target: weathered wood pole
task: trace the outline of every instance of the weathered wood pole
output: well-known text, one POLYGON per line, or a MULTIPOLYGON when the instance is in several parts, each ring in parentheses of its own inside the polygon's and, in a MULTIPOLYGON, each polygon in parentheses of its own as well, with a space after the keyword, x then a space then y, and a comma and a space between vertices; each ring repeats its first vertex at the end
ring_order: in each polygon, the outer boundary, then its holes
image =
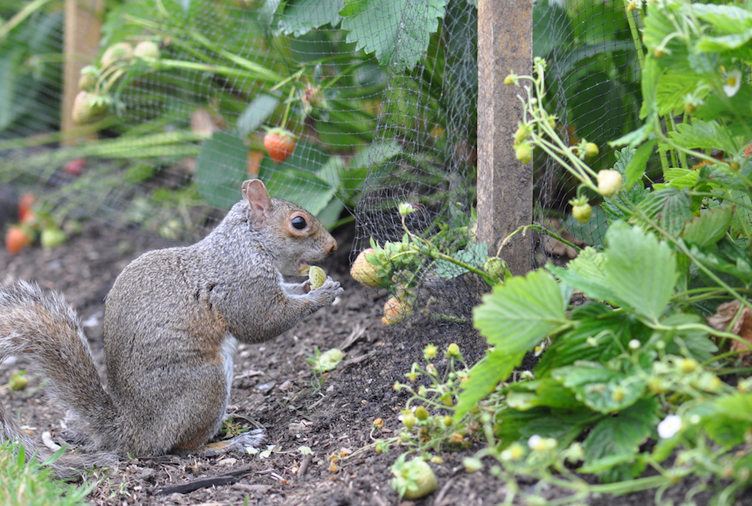
POLYGON ((61 131, 64 139, 63 143, 69 145, 75 143, 71 133, 78 127, 72 121, 71 112, 75 98, 79 90, 78 85, 81 69, 92 62, 97 53, 101 34, 101 24, 104 11, 104 0, 65 0, 64 51, 63 94, 61 116, 61 131))
MULTIPOLYGON (((519 87, 504 85, 504 78, 512 71, 521 75, 530 75, 533 67, 533 51, 532 0, 479 0, 478 13, 478 70, 479 74, 478 121, 478 235, 480 240, 489 244, 489 253, 494 254, 503 240, 518 227, 532 223, 533 197, 532 163, 523 164, 516 159, 512 139, 522 117, 523 105, 517 96, 522 91, 519 87)), ((517 234, 502 250, 502 256, 514 275, 526 274, 532 267, 532 244, 530 235, 517 234)))

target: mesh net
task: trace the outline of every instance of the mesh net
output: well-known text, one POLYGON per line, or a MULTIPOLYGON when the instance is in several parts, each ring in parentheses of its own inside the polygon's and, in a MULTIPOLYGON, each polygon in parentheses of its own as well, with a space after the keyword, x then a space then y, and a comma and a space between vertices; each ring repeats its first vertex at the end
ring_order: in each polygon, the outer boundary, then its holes
MULTIPOLYGON (((207 233, 238 198, 240 182, 250 177, 262 178, 272 195, 302 204, 330 227, 355 219, 357 252, 371 241, 400 241, 405 227, 472 265, 482 262, 485 251, 474 246, 478 75, 477 3, 471 0, 179 0, 130 0, 107 2, 102 21, 99 52, 81 56, 63 48, 64 2, 53 0, 20 5, 6 0, 0 4, 6 38, 0 53, 0 151, 3 161, 0 183, 11 183, 12 192, 40 194, 56 219, 93 218, 131 224, 176 240, 190 240, 207 233), (64 59, 85 60, 76 109, 61 111, 64 59), (279 127, 295 137, 296 147, 286 160, 275 163, 264 145, 279 127), (61 115, 78 115, 73 145, 59 134, 61 115), (409 201, 417 211, 402 219, 396 204, 409 201)), ((602 148, 594 168, 610 168, 617 158, 605 143, 637 126, 639 108, 639 73, 632 35, 622 3, 608 0, 539 0, 534 3, 534 52, 549 62, 547 109, 559 118, 557 128, 572 144, 585 137, 602 148)), ((600 244, 606 220, 598 209, 587 226, 572 221, 567 205, 576 185, 552 160, 536 154, 534 219, 574 242, 600 244)), ((443 314, 468 315, 484 285, 477 279, 468 279, 429 258, 413 267, 417 297, 443 314)), ((541 236, 532 252, 535 264, 574 252, 563 243, 541 236)), ((96 10, 97 0, 77 0, 77 9, 96 10)), ((77 31, 98 30, 94 22, 79 24, 77 31)))

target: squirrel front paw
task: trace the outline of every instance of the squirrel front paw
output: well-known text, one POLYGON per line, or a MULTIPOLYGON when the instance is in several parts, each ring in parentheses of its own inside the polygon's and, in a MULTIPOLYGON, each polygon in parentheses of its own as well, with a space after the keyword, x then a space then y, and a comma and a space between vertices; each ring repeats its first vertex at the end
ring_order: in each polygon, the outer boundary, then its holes
POLYGON ((317 305, 327 305, 333 303, 336 297, 340 295, 344 291, 339 282, 334 280, 330 277, 327 277, 326 281, 318 288, 312 289, 308 294, 309 297, 313 298, 317 305))

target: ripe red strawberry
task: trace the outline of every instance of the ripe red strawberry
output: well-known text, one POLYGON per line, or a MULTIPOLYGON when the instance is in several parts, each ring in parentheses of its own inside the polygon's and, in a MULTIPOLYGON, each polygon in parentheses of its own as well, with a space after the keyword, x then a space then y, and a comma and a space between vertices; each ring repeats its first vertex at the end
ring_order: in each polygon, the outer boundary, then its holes
POLYGON ((35 202, 35 198, 33 194, 29 193, 25 193, 19 198, 18 209, 19 220, 22 222, 26 222, 28 218, 28 215, 32 214, 31 209, 35 202))
POLYGON ((86 158, 76 158, 69 161, 64 167, 64 172, 70 175, 75 176, 80 176, 83 172, 86 165, 86 158))
POLYGON ((280 164, 292 154, 296 146, 297 141, 297 137, 285 129, 280 128, 276 128, 269 131, 264 138, 264 146, 272 161, 276 164, 280 164))
POLYGON ((19 226, 11 226, 6 233, 5 241, 6 249, 12 254, 16 254, 31 243, 31 236, 25 229, 19 226))

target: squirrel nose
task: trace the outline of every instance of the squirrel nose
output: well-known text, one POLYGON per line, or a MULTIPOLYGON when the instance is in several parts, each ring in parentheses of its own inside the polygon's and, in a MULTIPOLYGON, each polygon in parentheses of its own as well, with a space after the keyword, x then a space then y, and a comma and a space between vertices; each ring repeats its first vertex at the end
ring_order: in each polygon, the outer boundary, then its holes
POLYGON ((336 240, 332 239, 332 241, 329 248, 328 249, 326 254, 327 256, 336 251, 338 247, 337 244, 336 240))

